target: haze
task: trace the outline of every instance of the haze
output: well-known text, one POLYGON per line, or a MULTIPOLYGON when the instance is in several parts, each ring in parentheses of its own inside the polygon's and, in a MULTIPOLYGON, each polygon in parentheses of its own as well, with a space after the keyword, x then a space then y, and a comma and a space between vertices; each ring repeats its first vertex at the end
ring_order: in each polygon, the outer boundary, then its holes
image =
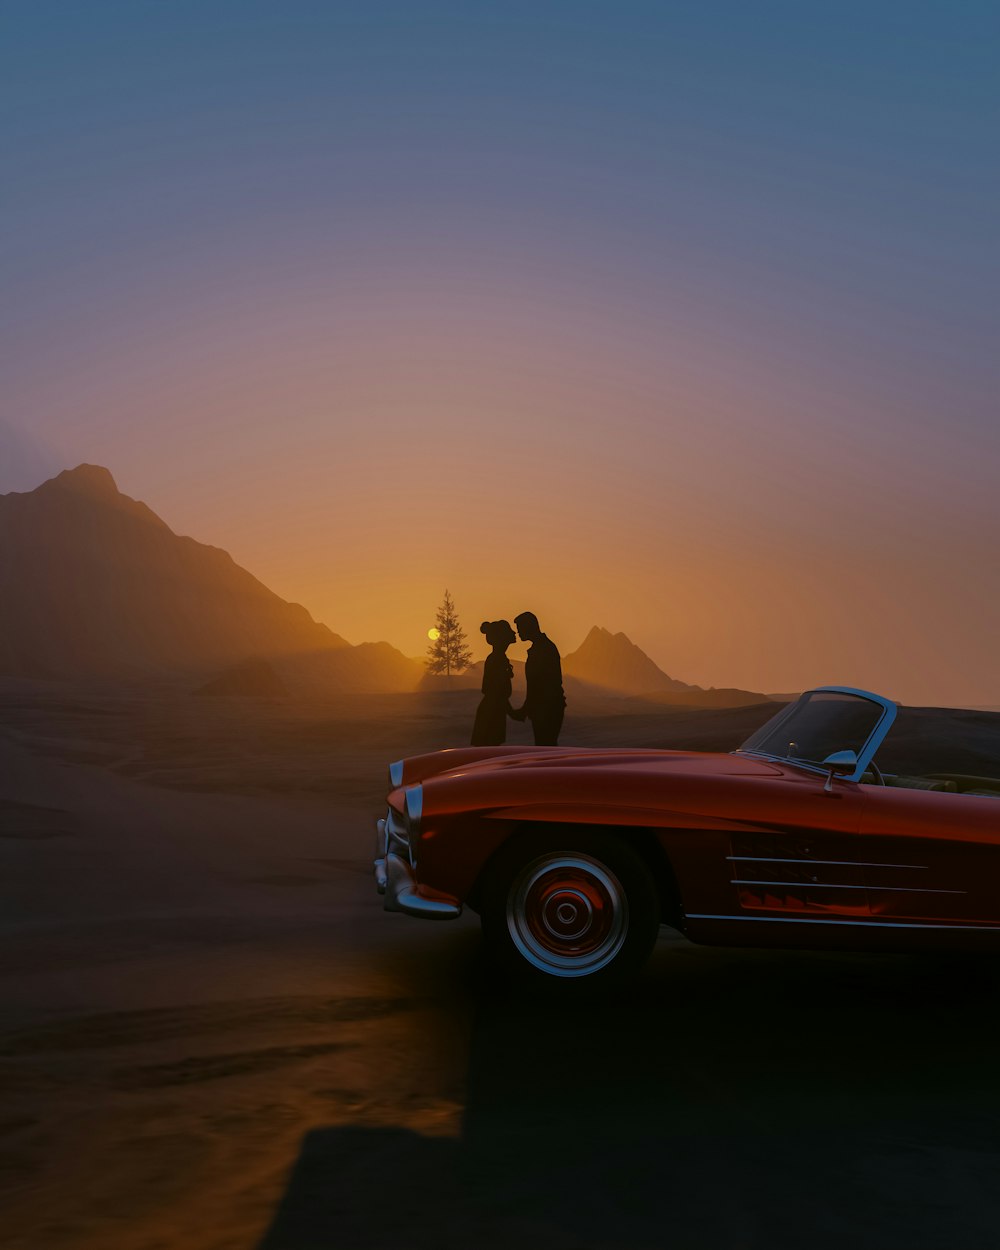
POLYGON ((825 681, 867 686, 909 703, 1000 705, 997 363, 997 7, 986 5, 466 5, 462 4, 30 6, 6 14, 0 79, 5 100, 4 365, 8 388, 0 432, 0 491, 23 490, 80 461, 108 465, 125 492, 144 500, 176 530, 224 548, 264 582, 353 642, 381 639, 418 656, 446 586, 476 643, 478 621, 531 609, 566 652, 596 623, 624 632, 671 675, 690 683, 787 692, 825 681))

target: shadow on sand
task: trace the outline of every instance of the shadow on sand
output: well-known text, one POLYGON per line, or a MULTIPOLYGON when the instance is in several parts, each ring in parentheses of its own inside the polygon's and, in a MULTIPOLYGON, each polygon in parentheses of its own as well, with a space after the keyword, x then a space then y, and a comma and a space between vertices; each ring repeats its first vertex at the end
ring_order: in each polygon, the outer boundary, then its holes
POLYGON ((493 988, 475 990, 466 1114, 460 1139, 429 1139, 399 1129, 318 1129, 305 1136, 289 1187, 258 1250, 317 1250, 419 1247, 573 1248, 646 1247, 717 1250, 838 1247, 921 1250, 980 1250, 1000 1243, 1000 1084, 995 1056, 1000 1023, 1000 966, 996 962, 914 957, 705 950, 666 938, 641 981, 613 1002, 566 1005, 526 1000, 493 988))

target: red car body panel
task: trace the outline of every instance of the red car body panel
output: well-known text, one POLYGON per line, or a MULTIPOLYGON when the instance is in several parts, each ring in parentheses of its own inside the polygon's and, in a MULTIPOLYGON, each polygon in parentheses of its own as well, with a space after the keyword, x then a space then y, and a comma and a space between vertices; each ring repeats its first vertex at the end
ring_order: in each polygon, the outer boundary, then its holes
POLYGON ((1000 913, 1000 858, 998 854, 997 816, 1000 805, 996 799, 964 795, 864 786, 865 798, 862 833, 866 845, 888 863, 913 865, 905 868, 867 870, 867 885, 873 913, 886 919, 984 924, 996 924, 1000 913))

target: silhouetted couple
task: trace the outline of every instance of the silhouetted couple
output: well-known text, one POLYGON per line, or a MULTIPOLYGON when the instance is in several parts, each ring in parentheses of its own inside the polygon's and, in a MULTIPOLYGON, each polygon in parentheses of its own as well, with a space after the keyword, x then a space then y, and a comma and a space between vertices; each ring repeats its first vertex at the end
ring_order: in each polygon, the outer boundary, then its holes
POLYGON ((477 710, 471 739, 472 745, 499 745, 505 743, 507 718, 531 721, 536 745, 556 745, 562 725, 566 702, 563 689, 560 656, 555 644, 541 631, 537 618, 533 613, 525 612, 514 618, 520 640, 531 643, 525 663, 526 695, 523 705, 516 709, 511 706, 513 668, 506 655, 507 649, 516 640, 514 631, 506 620, 483 622, 480 628, 492 649, 485 661, 482 688, 483 698, 477 710))

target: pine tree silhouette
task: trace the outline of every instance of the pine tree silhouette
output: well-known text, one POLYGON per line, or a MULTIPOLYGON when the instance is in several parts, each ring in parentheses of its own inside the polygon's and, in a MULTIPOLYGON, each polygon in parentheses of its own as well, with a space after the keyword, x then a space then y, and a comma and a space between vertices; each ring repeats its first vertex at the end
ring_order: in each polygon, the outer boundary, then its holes
POLYGON ((443 603, 437 612, 436 625, 438 636, 430 645, 426 662, 428 671, 433 674, 444 674, 450 678, 452 672, 460 673, 470 665, 472 658, 471 650, 465 643, 465 634, 460 625, 453 600, 446 589, 443 603))

